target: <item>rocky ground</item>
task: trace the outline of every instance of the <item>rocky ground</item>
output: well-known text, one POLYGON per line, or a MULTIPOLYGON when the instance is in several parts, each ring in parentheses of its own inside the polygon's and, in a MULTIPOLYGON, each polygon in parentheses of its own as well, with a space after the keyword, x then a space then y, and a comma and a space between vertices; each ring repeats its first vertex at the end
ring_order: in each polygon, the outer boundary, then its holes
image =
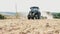
POLYGON ((30 20, 22 18, 23 19, 10 19, 0 20, 0 34, 60 34, 60 19, 47 19, 35 20, 30 20))

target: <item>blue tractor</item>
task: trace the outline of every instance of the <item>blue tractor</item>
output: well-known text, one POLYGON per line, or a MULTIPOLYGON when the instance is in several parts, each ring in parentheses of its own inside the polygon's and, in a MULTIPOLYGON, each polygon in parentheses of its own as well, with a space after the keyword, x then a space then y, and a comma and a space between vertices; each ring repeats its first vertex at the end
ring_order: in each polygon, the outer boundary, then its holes
POLYGON ((39 10, 39 7, 38 7, 35 6, 30 8, 31 10, 28 15, 28 19, 40 19, 41 13, 39 10))

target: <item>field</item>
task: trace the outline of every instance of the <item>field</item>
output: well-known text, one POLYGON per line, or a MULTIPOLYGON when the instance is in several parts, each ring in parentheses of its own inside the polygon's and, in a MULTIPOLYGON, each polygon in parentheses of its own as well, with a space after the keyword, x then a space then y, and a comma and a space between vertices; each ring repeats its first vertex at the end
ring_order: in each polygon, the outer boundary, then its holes
POLYGON ((47 19, 35 20, 30 20, 23 18, 19 18, 21 19, 10 19, 0 20, 0 34, 60 34, 60 19, 47 19))

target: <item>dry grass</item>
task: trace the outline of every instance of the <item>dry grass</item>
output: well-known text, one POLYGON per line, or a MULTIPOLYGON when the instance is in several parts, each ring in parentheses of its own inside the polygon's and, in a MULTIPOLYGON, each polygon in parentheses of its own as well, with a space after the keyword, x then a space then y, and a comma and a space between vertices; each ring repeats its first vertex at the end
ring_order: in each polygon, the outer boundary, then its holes
POLYGON ((35 20, 30 20, 23 18, 19 19, 10 19, 0 20, 0 34, 60 34, 60 19, 53 19, 51 20, 47 19, 35 20))

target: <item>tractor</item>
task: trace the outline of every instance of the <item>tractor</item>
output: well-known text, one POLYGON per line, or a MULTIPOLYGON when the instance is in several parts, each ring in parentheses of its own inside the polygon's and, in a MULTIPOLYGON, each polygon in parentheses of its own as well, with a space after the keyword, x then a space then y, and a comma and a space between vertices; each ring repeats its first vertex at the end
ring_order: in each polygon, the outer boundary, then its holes
POLYGON ((29 11, 28 16, 27 15, 28 19, 40 19, 41 13, 39 10, 39 7, 33 6, 35 7, 30 7, 31 11, 29 11))

